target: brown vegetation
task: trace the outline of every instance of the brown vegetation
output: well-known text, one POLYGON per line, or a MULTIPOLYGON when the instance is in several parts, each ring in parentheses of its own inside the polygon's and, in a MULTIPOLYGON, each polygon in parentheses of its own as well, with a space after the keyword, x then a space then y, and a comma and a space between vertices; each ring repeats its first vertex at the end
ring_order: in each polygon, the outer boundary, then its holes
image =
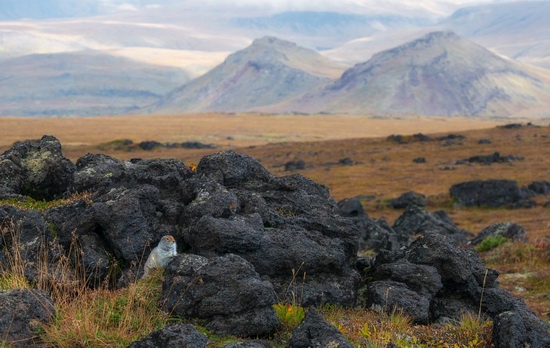
POLYGON ((407 191, 415 191, 427 195, 429 210, 445 209, 458 226, 476 234, 490 224, 505 221, 516 222, 526 229, 528 244, 508 243, 481 255, 489 266, 501 271, 501 285, 527 300, 533 310, 545 320, 550 320, 550 300, 546 293, 550 277, 549 246, 546 237, 550 236, 550 209, 541 205, 550 200, 550 195, 536 197, 537 207, 530 209, 514 209, 462 208, 453 203, 449 194, 450 185, 470 180, 499 179, 517 180, 521 187, 533 181, 550 181, 550 126, 526 126, 511 129, 495 127, 502 122, 452 118, 447 120, 435 118, 379 119, 345 116, 289 116, 231 115, 212 114, 208 115, 66 119, 18 119, 0 118, 0 151, 7 149, 14 141, 39 137, 44 134, 53 134, 62 141, 64 154, 74 160, 88 152, 109 154, 120 159, 170 157, 181 159, 186 165, 198 164, 201 157, 209 153, 231 148, 255 157, 275 175, 286 175, 291 173, 284 170, 285 163, 292 160, 304 160, 306 168, 297 172, 328 186, 335 200, 359 195, 369 216, 387 219, 391 224, 403 211, 388 208, 387 201, 407 191), (199 141, 215 145, 219 148, 198 150, 161 148, 150 151, 117 149, 104 146, 108 143, 119 139, 130 139, 136 143, 148 140, 167 142, 199 141), (518 161, 490 165, 474 164, 456 164, 456 161, 479 155, 488 155, 495 152, 524 158, 518 161), (387 139, 390 134, 410 135, 421 132, 432 137, 434 141, 422 142, 406 136, 404 145, 387 139), (435 140, 450 133, 463 135, 465 139, 435 140), (353 161, 354 165, 344 165, 337 163, 346 156, 353 161), (413 159, 424 156, 426 163, 414 163, 413 159), (478 144, 481 138, 492 140, 490 144, 478 144))

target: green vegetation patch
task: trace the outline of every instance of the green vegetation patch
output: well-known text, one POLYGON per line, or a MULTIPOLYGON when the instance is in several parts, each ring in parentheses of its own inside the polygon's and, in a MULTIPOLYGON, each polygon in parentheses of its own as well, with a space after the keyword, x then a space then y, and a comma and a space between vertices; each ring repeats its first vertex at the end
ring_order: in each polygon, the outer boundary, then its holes
POLYGON ((482 242, 475 249, 479 252, 483 252, 488 251, 494 249, 507 242, 509 240, 505 237, 500 235, 498 236, 489 236, 482 240, 482 242))

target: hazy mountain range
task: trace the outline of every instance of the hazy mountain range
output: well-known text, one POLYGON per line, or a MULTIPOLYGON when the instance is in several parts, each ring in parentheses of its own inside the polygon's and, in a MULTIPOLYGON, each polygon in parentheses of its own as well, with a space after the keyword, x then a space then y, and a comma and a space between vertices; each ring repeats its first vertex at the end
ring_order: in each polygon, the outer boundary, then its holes
POLYGON ((275 1, 242 0, 230 3, 214 0, 199 1, 153 0, 110 0, 92 1, 46 0, 39 2, 7 0, 0 3, 0 115, 85 115, 125 113, 140 108, 146 112, 235 111, 243 110, 312 112, 465 114, 470 115, 517 115, 548 116, 547 100, 548 70, 550 66, 550 9, 550 1, 485 1, 482 5, 466 7, 467 1, 424 0, 416 2, 371 0, 275 1), (406 48, 428 33, 444 31, 443 39, 431 36, 436 45, 419 45, 415 50, 406 48), (361 89, 343 82, 362 80, 366 87, 361 89), (437 87, 446 93, 436 96, 429 91, 437 87), (451 46, 438 49, 434 46, 452 41, 451 46), (435 60, 436 55, 446 54, 445 59, 435 60), (365 79, 365 69, 373 75, 365 79), (388 52, 397 55, 389 60, 388 52), (458 34, 449 36, 448 29, 458 34), (437 101, 448 105, 442 108, 437 101), (463 50, 454 49, 453 43, 463 50))
POLYGON ((245 111, 323 113, 465 115, 507 116, 528 113, 534 108, 550 105, 550 78, 545 70, 533 70, 526 66, 501 57, 480 46, 462 38, 452 31, 430 33, 418 39, 392 49, 378 53, 369 60, 346 70, 338 79, 329 80, 328 76, 338 68, 329 61, 313 51, 302 49, 291 43, 270 37, 255 41, 251 46, 228 57, 225 62, 204 75, 175 90, 149 111, 155 113, 174 113, 190 111, 245 111))

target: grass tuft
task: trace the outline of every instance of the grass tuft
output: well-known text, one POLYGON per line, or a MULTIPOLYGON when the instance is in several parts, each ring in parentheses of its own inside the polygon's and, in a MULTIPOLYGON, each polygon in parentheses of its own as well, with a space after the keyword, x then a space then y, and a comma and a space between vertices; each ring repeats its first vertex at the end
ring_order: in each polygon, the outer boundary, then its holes
POLYGON ((40 200, 36 200, 29 196, 22 200, 14 198, 11 198, 0 200, 0 206, 11 206, 17 208, 21 210, 34 210, 42 212, 55 207, 69 205, 81 200, 87 203, 91 203, 91 199, 92 195, 88 190, 83 192, 75 193, 70 196, 66 198, 58 199, 50 201, 40 200))
POLYGON ((502 236, 489 236, 482 240, 482 241, 475 249, 479 252, 489 251, 490 250, 494 249, 507 242, 508 240, 506 237, 502 236))
POLYGON ((157 306, 162 287, 162 270, 155 272, 148 279, 130 283, 128 287, 118 290, 111 290, 106 283, 95 289, 87 288, 87 281, 82 265, 78 262, 81 251, 74 240, 67 256, 63 256, 53 264, 47 253, 47 248, 41 252, 38 263, 38 281, 34 284, 30 284, 25 277, 27 262, 21 255, 22 246, 20 240, 20 232, 12 222, 1 227, 4 249, 4 256, 8 261, 7 267, 0 265, 0 290, 13 289, 32 286, 47 292, 54 302, 56 314, 52 323, 40 325, 37 333, 46 344, 57 347, 124 347, 175 320, 157 306))

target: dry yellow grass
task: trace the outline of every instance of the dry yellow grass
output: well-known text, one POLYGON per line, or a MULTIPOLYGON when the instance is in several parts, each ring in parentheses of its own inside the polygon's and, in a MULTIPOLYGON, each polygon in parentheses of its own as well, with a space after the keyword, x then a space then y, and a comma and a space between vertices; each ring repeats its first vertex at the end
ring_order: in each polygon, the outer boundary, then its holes
MULTIPOLYGON (((493 127, 500 122, 475 119, 459 118, 443 119, 445 118, 412 116, 399 119, 374 119, 366 116, 320 115, 313 116, 234 114, 189 114, 187 115, 175 115, 68 118, 20 118, 0 117, 0 149, 6 149, 15 141, 38 138, 45 134, 56 136, 61 141, 68 156, 74 159, 99 144, 119 139, 128 139, 138 142, 152 140, 163 142, 199 141, 218 145, 224 148, 262 145, 270 143, 343 139, 383 136, 394 133, 403 133, 412 134, 418 132, 428 133, 493 127)), ((159 154, 144 153, 139 155, 148 156, 158 156, 159 154)), ((166 156, 176 152, 160 154, 166 156)))

